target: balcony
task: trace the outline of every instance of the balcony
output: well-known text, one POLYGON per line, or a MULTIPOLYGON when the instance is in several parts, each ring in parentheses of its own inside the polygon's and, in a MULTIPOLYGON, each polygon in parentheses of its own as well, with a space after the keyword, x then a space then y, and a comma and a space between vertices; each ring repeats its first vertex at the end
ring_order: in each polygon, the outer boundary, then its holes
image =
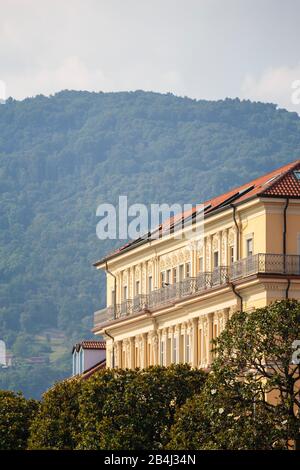
POLYGON ((197 277, 191 277, 187 278, 182 281, 154 290, 148 295, 140 294, 131 300, 127 300, 117 305, 115 314, 112 306, 94 313, 94 325, 98 327, 102 324, 112 320, 127 317, 141 312, 146 309, 151 310, 177 302, 188 297, 197 296, 212 289, 227 285, 230 282, 235 282, 253 275, 266 274, 288 276, 293 275, 300 276, 300 256, 296 255, 265 254, 261 253, 234 262, 230 267, 221 266, 216 268, 211 272, 200 273, 197 277))
POLYGON ((140 294, 133 299, 129 299, 121 303, 116 305, 115 315, 113 305, 102 310, 95 312, 94 317, 94 325, 98 326, 114 319, 118 319, 130 316, 138 313, 146 309, 150 310, 161 307, 191 296, 197 295, 212 288, 228 283, 228 267, 218 267, 213 272, 201 273, 196 277, 191 277, 187 278, 182 281, 154 290, 148 295, 144 295, 140 294))
POLYGON ((300 275, 300 256, 296 255, 265 254, 260 253, 240 260, 232 264, 230 268, 230 280, 233 281, 255 274, 289 275, 300 275))

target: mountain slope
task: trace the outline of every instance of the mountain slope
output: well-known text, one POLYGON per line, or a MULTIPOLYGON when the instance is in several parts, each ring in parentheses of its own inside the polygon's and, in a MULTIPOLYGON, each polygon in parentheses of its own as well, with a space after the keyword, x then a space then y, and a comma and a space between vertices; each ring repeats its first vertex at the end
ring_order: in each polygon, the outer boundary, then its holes
POLYGON ((93 311, 104 305, 104 282, 90 264, 121 242, 97 241, 95 230, 97 222, 96 209, 100 202, 116 203, 119 195, 129 195, 129 202, 160 203, 196 203, 300 157, 300 119, 297 114, 275 109, 275 105, 233 100, 210 102, 140 91, 132 93, 98 93, 63 91, 51 97, 39 96, 19 102, 10 99, 0 109, 0 339, 4 339, 15 358, 15 366, 0 372, 0 388, 22 388, 27 394, 36 396, 56 378, 62 377, 70 372, 71 357, 67 353, 74 340, 89 336, 93 311), (31 361, 36 355, 43 363, 38 365, 31 361), (64 332, 60 340, 59 332, 64 332))

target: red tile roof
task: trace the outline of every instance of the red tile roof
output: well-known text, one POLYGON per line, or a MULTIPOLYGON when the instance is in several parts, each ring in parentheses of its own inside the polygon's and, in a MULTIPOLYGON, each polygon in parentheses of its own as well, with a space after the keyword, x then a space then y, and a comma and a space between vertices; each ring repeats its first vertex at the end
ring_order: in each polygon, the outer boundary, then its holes
POLYGON ((252 187, 252 189, 234 200, 235 204, 249 199, 254 196, 268 196, 272 195, 281 197, 292 196, 290 189, 290 185, 292 184, 295 191, 293 197, 300 197, 300 185, 293 174, 293 171, 300 168, 300 159, 283 166, 251 181, 222 195, 205 202, 204 205, 211 204, 212 206, 207 212, 215 210, 217 206, 236 193, 241 193, 242 191, 252 187))
POLYGON ((271 185, 264 191, 264 195, 273 196, 279 196, 279 197, 283 195, 290 198, 299 198, 299 192, 300 182, 295 175, 294 171, 295 172, 300 170, 300 164, 298 164, 294 166, 293 165, 292 169, 284 174, 279 178, 271 185))
POLYGON ((106 348, 106 342, 104 341, 89 340, 85 340, 81 342, 74 345, 72 351, 73 353, 76 348, 77 353, 78 352, 80 348, 87 349, 96 349, 105 350, 106 348))
POLYGON ((104 341, 89 340, 85 340, 81 342, 81 345, 83 349, 106 349, 106 342, 104 341))
MULTIPOLYGON (((204 215, 206 216, 211 214, 217 210, 226 209, 232 204, 245 202, 253 197, 279 197, 300 198, 300 180, 297 180, 293 172, 300 169, 300 160, 296 160, 238 187, 218 196, 204 202, 204 215)), ((195 212, 196 207, 182 214, 177 215, 169 219, 159 226, 158 229, 162 234, 166 231, 175 223, 188 218, 195 212)), ((128 249, 133 249, 139 240, 142 242, 142 238, 127 243, 109 254, 104 258, 93 264, 96 266, 117 255, 128 249)), ((144 241, 147 241, 146 236, 144 241)), ((149 240, 151 237, 149 233, 149 240)))

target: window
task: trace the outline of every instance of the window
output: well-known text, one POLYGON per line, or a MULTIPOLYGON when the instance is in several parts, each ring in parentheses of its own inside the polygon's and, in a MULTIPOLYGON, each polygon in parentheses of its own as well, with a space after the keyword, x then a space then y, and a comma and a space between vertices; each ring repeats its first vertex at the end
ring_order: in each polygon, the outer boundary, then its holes
POLYGON ((147 363, 146 361, 147 366, 150 366, 152 364, 151 351, 151 344, 148 343, 147 354, 147 363))
POLYGON ((76 363, 77 354, 76 350, 74 350, 73 355, 73 375, 76 375, 77 374, 77 370, 76 363))
POLYGON ((198 364, 200 365, 202 362, 202 329, 199 329, 198 342, 198 364))
POLYGON ((296 179, 299 180, 300 180, 300 171, 298 170, 296 170, 293 172, 296 179))
POLYGON ((136 296, 140 294, 140 281, 136 281, 135 286, 135 294, 136 296))
POLYGON ((123 289, 123 301, 126 301, 127 299, 127 286, 124 286, 123 289))
POLYGON ((84 371, 84 353, 82 349, 81 348, 80 353, 79 359, 80 357, 79 373, 83 373, 84 371))
POLYGON ((111 366, 109 367, 113 368, 115 367, 114 358, 114 349, 112 348, 110 352, 110 356, 111 366))
POLYGON ((171 271, 169 268, 166 272, 166 283, 169 284, 170 284, 171 280, 171 271))
POLYGON ((79 374, 80 372, 80 354, 78 351, 76 354, 76 374, 79 374))
POLYGON ((179 268, 179 281, 182 281, 184 277, 184 265, 180 265, 179 268))
POLYGON ((267 185, 272 182, 280 176, 281 176, 281 172, 280 174, 278 174, 274 176, 273 176, 264 183, 264 186, 267 185))
POLYGON ((165 357, 165 344, 163 340, 161 340, 160 345, 160 365, 162 366, 164 365, 165 357))
POLYGON ((185 347, 186 351, 185 352, 186 356, 185 358, 185 362, 189 363, 191 359, 190 356, 190 335, 188 334, 186 334, 185 341, 185 347))
POLYGON ((163 288, 165 281, 165 272, 161 272, 161 285, 163 288))
POLYGON ((173 268, 173 283, 176 283, 177 281, 177 268, 173 268))
POLYGON ((297 254, 300 255, 300 233, 297 233, 297 254))
POLYGON ((113 288, 111 291, 111 305, 114 305, 115 299, 115 291, 113 288))
POLYGON ((199 272, 202 273, 203 271, 203 257, 199 257, 199 272))
POLYGON ((230 246, 229 252, 230 256, 230 263, 231 265, 234 261, 234 246, 230 246))
POLYGON ((252 256, 253 254, 253 238, 248 238, 246 241, 246 254, 247 252, 246 256, 249 257, 247 256, 252 256))
POLYGON ((152 292, 153 288, 152 276, 149 276, 148 281, 148 291, 149 293, 152 292))
POLYGON ((183 363, 184 363, 185 360, 184 359, 185 352, 184 351, 184 335, 182 334, 181 333, 178 339, 179 343, 178 344, 178 362, 183 363))
POLYGON ((136 345, 135 350, 135 365, 136 367, 140 367, 140 360, 139 349, 136 345))
POLYGON ((217 268, 219 265, 219 252, 217 251, 215 251, 213 255, 213 258, 214 268, 217 268))
POLYGON ((177 337, 174 337, 173 340, 173 346, 172 357, 172 361, 175 365, 177 362, 177 345, 178 341, 177 337))
POLYGON ((190 277, 190 263, 186 263, 186 278, 190 277))

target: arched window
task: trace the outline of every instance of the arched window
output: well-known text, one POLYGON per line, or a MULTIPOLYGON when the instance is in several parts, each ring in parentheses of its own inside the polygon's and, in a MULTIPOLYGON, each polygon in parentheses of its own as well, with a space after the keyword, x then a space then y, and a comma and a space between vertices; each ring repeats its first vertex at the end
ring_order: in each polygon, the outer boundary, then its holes
POLYGON ((84 371, 84 353, 83 349, 81 349, 79 355, 79 363, 80 361, 79 369, 79 373, 83 373, 84 371))
POLYGON ((76 364, 77 354, 76 350, 74 350, 73 355, 73 365, 72 369, 73 371, 73 375, 76 375, 77 373, 77 369, 76 364))

